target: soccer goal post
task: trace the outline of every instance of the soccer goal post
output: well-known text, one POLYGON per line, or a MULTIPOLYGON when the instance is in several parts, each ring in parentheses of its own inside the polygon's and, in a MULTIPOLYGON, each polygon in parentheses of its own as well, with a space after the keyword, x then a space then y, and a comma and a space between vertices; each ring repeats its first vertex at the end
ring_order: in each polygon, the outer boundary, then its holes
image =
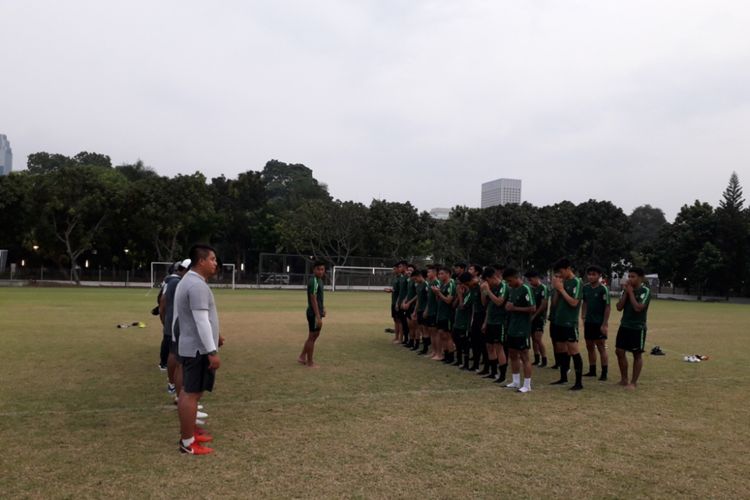
POLYGON ((344 290, 379 290, 390 285, 390 281, 392 277, 392 268, 380 267, 344 266, 334 266, 332 274, 331 287, 331 291, 344 290))
POLYGON ((151 288, 157 288, 162 283, 164 279, 168 274, 168 269, 175 262, 150 262, 150 284, 151 288))
POLYGON ((224 268, 230 270, 231 274, 231 289, 234 290, 236 289, 236 265, 234 264, 222 264, 222 282, 221 280, 222 285, 224 284, 223 275, 224 268))

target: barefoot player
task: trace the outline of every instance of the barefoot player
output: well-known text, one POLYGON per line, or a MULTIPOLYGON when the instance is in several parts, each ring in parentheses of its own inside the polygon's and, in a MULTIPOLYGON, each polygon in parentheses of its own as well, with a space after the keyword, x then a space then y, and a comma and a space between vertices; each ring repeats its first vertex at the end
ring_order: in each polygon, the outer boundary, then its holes
POLYGON ((308 336, 298 360, 299 363, 311 368, 318 368, 313 359, 315 342, 319 336, 323 325, 323 319, 326 315, 326 311, 324 306, 323 289, 324 288, 323 279, 326 270, 324 262, 316 261, 313 267, 313 275, 310 279, 307 289, 307 294, 308 306, 306 312, 309 330, 308 336))
POLYGON ((650 289, 645 285, 645 274, 643 269, 635 267, 628 270, 628 281, 624 284, 622 295, 616 306, 618 311, 623 311, 620 327, 617 334, 616 343, 616 353, 621 376, 619 384, 630 390, 635 390, 643 365, 643 359, 642 355, 644 351, 647 328, 647 314, 651 297, 650 289), (631 378, 628 382, 628 362, 625 354, 630 351, 633 355, 633 368, 631 378))

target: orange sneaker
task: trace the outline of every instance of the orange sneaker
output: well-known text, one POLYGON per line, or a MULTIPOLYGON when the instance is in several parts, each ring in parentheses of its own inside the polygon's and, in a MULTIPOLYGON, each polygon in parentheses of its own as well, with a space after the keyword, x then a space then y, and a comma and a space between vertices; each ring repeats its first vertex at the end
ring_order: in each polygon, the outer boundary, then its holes
POLYGON ((179 443, 179 448, 180 452, 185 454, 200 455, 204 455, 212 453, 214 450, 211 448, 205 447, 199 444, 197 441, 188 446, 184 446, 181 439, 179 443))
POLYGON ((196 443, 200 443, 199 444, 211 442, 213 438, 209 435, 204 433, 205 434, 198 434, 196 433, 194 437, 196 443))
POLYGON ((208 434, 208 431, 198 426, 195 426, 195 430, 194 431, 196 435, 208 434))

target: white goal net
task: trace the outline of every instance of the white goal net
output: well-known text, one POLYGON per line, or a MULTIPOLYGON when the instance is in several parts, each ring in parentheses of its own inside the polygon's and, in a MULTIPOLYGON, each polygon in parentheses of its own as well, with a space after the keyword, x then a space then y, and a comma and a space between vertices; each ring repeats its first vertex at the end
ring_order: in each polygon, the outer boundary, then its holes
POLYGON ((379 267, 339 266, 333 266, 331 286, 332 291, 343 290, 381 290, 386 287, 390 286, 392 278, 392 268, 379 267))

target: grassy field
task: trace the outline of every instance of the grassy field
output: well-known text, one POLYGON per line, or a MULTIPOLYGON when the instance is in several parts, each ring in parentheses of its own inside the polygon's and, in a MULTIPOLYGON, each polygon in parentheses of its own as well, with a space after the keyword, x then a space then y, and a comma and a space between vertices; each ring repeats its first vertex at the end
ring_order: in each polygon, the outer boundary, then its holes
POLYGON ((672 497, 749 497, 750 387, 747 364, 750 306, 655 301, 651 306, 648 345, 660 344, 668 356, 647 358, 639 390, 630 394, 615 384, 618 369, 613 358, 609 383, 592 381, 579 394, 547 385, 557 373, 546 368, 534 374, 534 391, 524 396, 463 372, 426 360, 389 343, 386 294, 341 292, 327 295, 328 319, 318 347, 319 370, 308 370, 294 362, 306 334, 303 292, 216 291, 223 334, 227 337, 215 393, 204 398, 216 454, 204 458, 179 455, 176 413, 165 390, 165 377, 157 368, 160 326, 148 312, 156 298, 140 290, 52 289, 0 289, 0 333, 3 355, 0 365, 0 411, 3 452, 0 456, 0 497, 79 497, 407 498, 672 497), (709 362, 690 364, 681 360, 688 352, 712 355, 709 362), (146 320, 147 329, 115 329, 117 322, 146 320))

